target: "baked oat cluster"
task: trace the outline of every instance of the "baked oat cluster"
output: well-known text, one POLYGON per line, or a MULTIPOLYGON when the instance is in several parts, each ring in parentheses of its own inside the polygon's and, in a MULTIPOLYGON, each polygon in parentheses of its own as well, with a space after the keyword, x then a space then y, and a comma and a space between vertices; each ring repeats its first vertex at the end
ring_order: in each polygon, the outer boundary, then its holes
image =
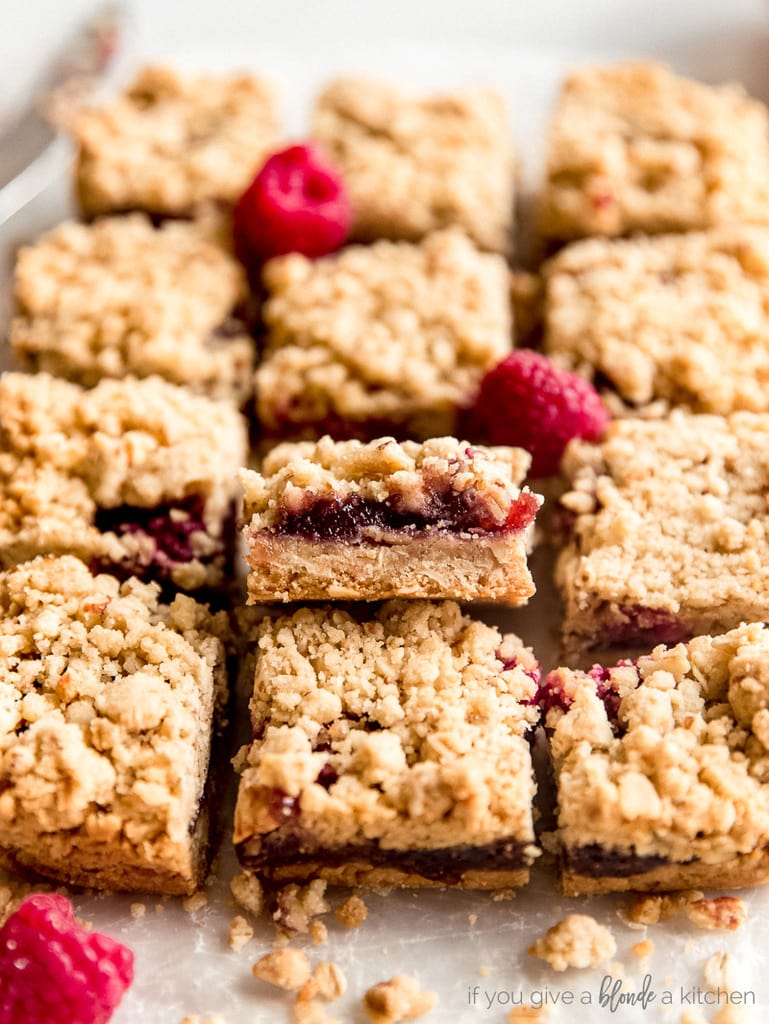
POLYGON ((142 210, 155 217, 190 217, 206 203, 234 204, 275 143, 277 135, 276 103, 272 87, 265 79, 245 74, 226 76, 184 73, 167 66, 144 67, 126 91, 107 105, 82 111, 73 128, 78 151, 75 175, 78 201, 85 218, 142 210))
POLYGON ((638 61, 605 66, 588 66, 569 75, 563 86, 549 133, 546 182, 540 198, 539 227, 544 237, 560 242, 575 238, 703 229, 727 223, 767 223, 769 188, 769 118, 763 104, 751 98, 737 85, 709 86, 676 76, 662 64, 638 61))
POLYGON ((66 882, 100 888, 192 892, 201 879, 207 847, 207 812, 203 804, 215 706, 226 684, 225 663, 226 615, 212 616, 206 607, 181 594, 168 606, 158 604, 158 588, 132 579, 121 585, 112 575, 92 575, 78 558, 41 557, 0 574, 0 861, 9 866, 28 868, 66 882))
POLYGON ((590 239, 570 245, 544 267, 544 350, 564 366, 607 382, 626 403, 640 407, 657 400, 696 411, 724 414, 737 410, 765 411, 769 410, 769 232, 766 228, 740 225, 706 231, 622 240, 590 239))
POLYGON ((361 78, 341 78, 329 84, 317 98, 312 127, 313 135, 342 173, 353 207, 355 237, 365 241, 386 238, 416 241, 439 229, 454 225, 461 227, 483 249, 508 252, 512 239, 515 167, 507 105, 502 93, 490 88, 471 88, 450 93, 418 96, 382 82, 361 78))
POLYGON ((257 412, 264 432, 271 437, 317 437, 328 431, 338 437, 374 438, 387 433, 423 438, 453 433, 458 408, 470 404, 484 372, 505 355, 513 345, 508 276, 505 261, 497 255, 480 253, 459 231, 441 231, 416 244, 379 241, 370 246, 349 246, 337 255, 315 261, 294 254, 268 261, 263 274, 267 295, 262 314, 267 329, 264 357, 256 374, 257 412))
POLYGON ((606 670, 601 697, 595 674, 559 669, 546 679, 553 704, 546 720, 556 772, 559 832, 564 849, 565 886, 572 892, 646 888, 735 887, 755 884, 769 878, 766 850, 769 827, 769 634, 764 623, 751 623, 717 636, 699 636, 687 644, 657 648, 650 654, 606 670))
POLYGON ((231 554, 237 468, 244 460, 246 439, 243 419, 230 403, 212 401, 156 378, 103 381, 90 392, 46 374, 26 375, 8 372, 0 380, 0 562, 5 568, 40 554, 73 554, 102 569, 169 580, 183 589, 222 586, 231 554))
POLYGON ((258 655, 251 712, 255 740, 241 755, 242 771, 233 835, 243 862, 278 879, 314 874, 344 883, 504 885, 521 883, 535 854, 531 803, 534 789, 527 733, 536 723, 537 663, 517 638, 464 616, 455 602, 389 602, 369 612, 353 613, 334 607, 302 608, 290 616, 266 619, 257 631, 258 655))
POLYGON ((254 356, 253 343, 238 315, 247 298, 245 274, 236 260, 218 243, 210 222, 168 222, 156 229, 144 214, 103 218, 90 226, 68 221, 20 251, 16 265, 14 290, 18 313, 12 325, 10 340, 15 354, 29 369, 46 371, 90 387, 104 377, 159 376, 215 398, 229 398, 242 405, 251 393, 254 356))

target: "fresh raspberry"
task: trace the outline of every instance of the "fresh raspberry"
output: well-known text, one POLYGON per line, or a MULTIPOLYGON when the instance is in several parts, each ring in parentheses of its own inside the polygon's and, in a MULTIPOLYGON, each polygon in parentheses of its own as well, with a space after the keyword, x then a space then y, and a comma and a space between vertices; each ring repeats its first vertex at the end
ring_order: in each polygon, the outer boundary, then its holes
POLYGON ((537 477, 551 476, 558 473, 561 457, 568 441, 577 436, 591 441, 598 439, 610 418, 601 398, 589 382, 576 374, 560 369, 548 358, 533 351, 521 349, 513 352, 485 375, 474 405, 467 413, 465 431, 480 442, 495 445, 509 445, 524 448, 532 455, 531 475, 537 477))
POLYGON ((64 897, 54 894, 36 894, 26 899, 0 930, 0 1024, 106 1024, 133 979, 133 954, 128 948, 100 933, 86 931, 75 920, 71 904, 64 897))
POLYGON ((290 252, 297 252, 309 257, 317 257, 333 252, 341 246, 348 235, 352 219, 351 207, 342 179, 334 167, 311 145, 294 145, 270 156, 237 203, 234 213, 234 241, 237 255, 253 274, 267 258, 290 252))

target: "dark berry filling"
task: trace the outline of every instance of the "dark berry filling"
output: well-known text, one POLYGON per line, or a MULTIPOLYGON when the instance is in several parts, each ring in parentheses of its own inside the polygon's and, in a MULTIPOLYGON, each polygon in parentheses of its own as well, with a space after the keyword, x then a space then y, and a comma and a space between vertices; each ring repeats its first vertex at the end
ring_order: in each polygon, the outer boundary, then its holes
POLYGON ((595 878, 608 877, 623 878, 653 870, 669 863, 667 858, 655 855, 638 855, 632 852, 623 852, 606 848, 598 843, 564 849, 562 856, 564 870, 577 874, 595 878))
MULTIPOLYGON (((622 659, 609 668, 595 664, 586 674, 595 682, 596 695, 604 704, 608 720, 615 734, 621 732, 618 717, 621 697, 611 676, 612 669, 635 665, 634 660, 622 659)), ((548 675, 538 691, 537 700, 544 716, 554 708, 558 708, 564 712, 568 711, 574 701, 566 691, 560 670, 555 670, 548 675)))
POLYGON ((447 489, 432 492, 420 513, 405 508, 396 495, 380 502, 353 493, 343 498, 307 495, 304 505, 296 509, 281 508, 273 531, 278 534, 301 537, 312 540, 357 541, 365 542, 367 532, 406 532, 415 536, 435 531, 454 534, 467 533, 480 536, 513 533, 524 529, 533 521, 539 505, 533 494, 524 492, 512 501, 506 519, 500 523, 490 515, 486 506, 472 490, 460 492, 447 489))
POLYGON ((623 605, 619 606, 620 621, 613 622, 601 635, 601 644, 629 644, 650 645, 661 643, 666 644, 675 644, 690 638, 691 634, 684 624, 669 611, 637 605, 623 605))
MULTIPOLYGON (((176 503, 147 508, 125 505, 109 509, 98 509, 95 518, 95 526, 103 532, 113 532, 119 536, 132 535, 144 535, 153 541, 152 553, 148 560, 126 560, 117 566, 112 563, 97 561, 92 568, 102 571, 108 571, 123 578, 133 575, 140 575, 150 568, 162 578, 167 577, 174 566, 190 562, 197 557, 192 549, 191 538, 193 534, 208 531, 203 517, 204 501, 201 496, 194 496, 176 503)), ((205 557, 201 561, 209 561, 223 550, 222 544, 217 551, 205 557)))

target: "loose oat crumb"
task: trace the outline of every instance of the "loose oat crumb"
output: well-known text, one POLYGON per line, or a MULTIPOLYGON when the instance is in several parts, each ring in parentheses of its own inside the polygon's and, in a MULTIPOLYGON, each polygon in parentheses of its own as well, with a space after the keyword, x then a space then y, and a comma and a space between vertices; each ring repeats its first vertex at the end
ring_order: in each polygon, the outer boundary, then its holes
POLYGON ((631 948, 633 955, 640 959, 647 959, 652 956, 655 948, 655 944, 651 939, 646 939, 634 944, 631 948))
POLYGON ((728 952, 718 951, 709 957, 705 962, 703 968, 703 977, 706 987, 713 991, 720 989, 731 991, 735 989, 735 971, 736 963, 734 959, 728 952))
POLYGON ((204 908, 208 903, 208 897, 206 893, 202 891, 198 891, 193 894, 182 901, 182 906, 187 913, 192 914, 204 908))
POLYGON ((744 922, 747 916, 745 905, 741 899, 733 897, 724 896, 711 899, 700 899, 689 904, 685 909, 688 918, 697 926, 706 929, 720 929, 733 931, 740 927, 744 922))
POLYGON ((159 914, 164 912, 165 910, 165 905, 162 903, 157 903, 154 907, 155 913, 159 914))
POLYGON ((297 991, 310 977, 310 966, 308 958, 302 950, 289 948, 263 955, 252 967, 253 976, 268 983, 287 990, 297 991))
POLYGON ((335 914, 336 918, 346 927, 351 929, 359 927, 365 920, 368 914, 368 909, 364 901, 358 895, 352 895, 336 909, 335 914))
POLYGON ((421 991, 415 979, 405 974, 398 974, 386 982, 379 983, 368 989, 363 1000, 364 1007, 373 1024, 396 1024, 396 1022, 414 1019, 427 1013, 434 1008, 438 1000, 437 994, 429 991, 421 991))
POLYGON ((477 923, 478 919, 478 915, 474 913, 470 913, 468 916, 468 921, 471 927, 477 923))
POLYGON ((589 915, 571 914, 551 928, 528 949, 529 954, 544 960, 557 971, 563 971, 570 967, 583 968, 596 966, 609 960, 616 952, 616 943, 611 932, 589 915))
POLYGON ((309 933, 312 941, 316 945, 325 943, 328 938, 328 929, 324 922, 317 920, 311 921, 309 933))
POLYGON ((327 884, 324 880, 316 879, 304 886, 292 883, 283 887, 276 895, 276 909, 272 915, 276 926, 289 935, 304 934, 309 933, 311 918, 330 911, 330 907, 325 898, 327 884))
POLYGON ((513 1008, 509 1013, 508 1018, 508 1024, 521 1024, 521 1022, 536 1022, 536 1024, 547 1021, 548 1017, 546 1009, 542 1007, 537 1007, 530 1005, 523 1005, 513 1008))
POLYGON ((146 906, 141 903, 135 902, 130 905, 130 911, 131 917, 135 920, 140 920, 145 916, 146 910, 146 906))
POLYGON ((294 1019, 297 1024, 341 1024, 337 1018, 329 1016, 323 1003, 315 998, 301 998, 301 989, 294 1007, 294 1019))
POLYGON ((228 933, 228 944, 231 949, 236 952, 242 949, 253 937, 254 933, 253 929, 246 919, 240 915, 233 917, 230 923, 228 933))
POLYGON ((479 967, 479 974, 481 977, 485 977, 489 976, 490 972, 490 968, 484 964, 479 967))
POLYGON ((334 962, 321 962, 316 967, 311 978, 316 986, 320 997, 326 1001, 333 1001, 339 999, 345 992, 347 988, 347 982, 344 974, 340 967, 334 962))
POLYGON ((680 892, 661 896, 645 894, 634 894, 631 898, 628 905, 619 911, 619 915, 624 922, 632 926, 636 925, 645 926, 655 924, 669 919, 677 915, 689 905, 703 899, 703 893, 696 890, 685 890, 680 892))
POLYGON ((516 894, 515 890, 507 888, 509 889, 503 889, 497 890, 492 893, 492 901, 495 902, 509 901, 515 898, 516 894))
POLYGON ((230 886, 231 892, 238 905, 249 912, 256 918, 261 914, 264 904, 264 895, 262 886, 257 876, 248 872, 243 872, 232 878, 230 886))

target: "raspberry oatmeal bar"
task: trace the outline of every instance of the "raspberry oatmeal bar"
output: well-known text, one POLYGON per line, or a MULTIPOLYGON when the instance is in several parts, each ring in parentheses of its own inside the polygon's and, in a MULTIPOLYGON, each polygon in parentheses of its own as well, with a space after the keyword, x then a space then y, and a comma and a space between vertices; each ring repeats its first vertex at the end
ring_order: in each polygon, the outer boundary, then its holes
POLYGON ((674 411, 668 419, 652 421, 622 420, 611 423, 601 444, 571 442, 562 463, 569 488, 561 500, 570 534, 555 571, 565 604, 564 637, 566 653, 572 658, 592 647, 638 643, 675 642, 700 633, 720 633, 746 621, 769 619, 769 559, 767 494, 769 490, 769 414, 739 412, 725 418, 674 411))
POLYGON ((343 78, 330 83, 317 99, 312 132, 342 173, 353 207, 353 233, 360 241, 387 238, 417 241, 432 231, 449 226, 460 226, 484 249, 505 252, 510 248, 514 207, 514 183, 515 167, 507 104, 502 94, 490 88, 470 88, 452 93, 417 96, 387 84, 363 78, 343 78))
POLYGON ((89 218, 104 214, 142 210, 157 218, 190 216, 203 204, 213 201, 231 205, 237 200, 277 140, 276 102, 271 86, 262 78, 244 74, 227 76, 182 73, 166 66, 145 67, 126 92, 105 106, 82 111, 74 126, 77 146, 76 189, 83 215, 89 218))
POLYGON ((437 438, 421 444, 385 438, 366 444, 357 441, 335 442, 327 436, 318 441, 279 445, 266 456, 261 474, 246 469, 240 473, 244 484, 249 602, 339 599, 374 600, 392 597, 446 597, 524 604, 535 588, 526 563, 526 546, 541 497, 520 486, 530 461, 523 449, 472 447, 453 438, 437 438))
POLYGON ((180 594, 170 606, 158 605, 158 588, 132 579, 122 584, 109 575, 94 576, 78 558, 40 557, 0 574, 0 861, 9 868, 31 870, 70 884, 101 888, 174 893, 191 893, 202 879, 206 860, 208 824, 204 798, 216 697, 226 686, 224 643, 226 614, 213 615, 192 599, 180 594))
POLYGON ((739 225, 695 233, 626 240, 587 240, 570 245, 545 267, 544 349, 565 366, 606 380, 626 402, 641 406, 659 398, 700 411, 724 414, 739 409, 769 411, 769 229, 739 225))
POLYGON ((417 245, 381 241, 369 246, 351 246, 337 255, 312 261, 295 253, 268 261, 263 276, 269 296, 262 310, 267 329, 265 358, 256 375, 258 414, 266 435, 276 438, 332 436, 370 439, 386 434, 425 438, 453 432, 459 408, 470 404, 485 370, 496 364, 513 346, 508 273, 503 257, 478 252, 459 231, 438 232, 417 245))
POLYGON ((20 315, 12 322, 11 345, 27 368, 48 371, 91 387, 104 377, 157 375, 217 398, 230 398, 242 405, 252 391, 254 345, 238 315, 248 297, 245 276, 237 261, 216 244, 206 224, 168 221, 158 230, 141 213, 125 217, 101 219, 89 226, 69 221, 20 251, 15 276, 15 295, 20 315))
POLYGON ((769 881, 769 709, 769 632, 764 624, 745 624, 721 636, 702 636, 674 647, 659 646, 649 655, 605 669, 597 665, 588 673, 559 669, 549 675, 543 690, 556 775, 563 889, 568 894, 634 890, 667 890, 746 887, 769 881))
POLYGON ((502 888, 525 883, 536 854, 531 809, 535 790, 528 738, 539 717, 535 702, 539 676, 538 664, 517 638, 463 616, 458 604, 417 602, 388 602, 374 610, 353 613, 334 607, 299 608, 292 616, 264 620, 258 630, 258 657, 251 711, 255 741, 239 757, 242 774, 235 816, 234 838, 242 864, 278 880, 313 876, 344 884, 502 888))
POLYGON ((652 62, 631 62, 608 66, 588 66, 570 75, 565 82, 551 126, 546 181, 539 208, 540 232, 557 243, 589 235, 617 236, 639 231, 649 233, 701 229, 729 222, 766 223, 769 218, 769 120, 765 106, 747 95, 739 84, 710 86, 674 76, 668 68, 652 62))
POLYGON ((0 378, 0 564, 5 568, 40 554, 75 554, 93 568, 125 576, 138 575, 184 589, 219 588, 230 581, 238 471, 246 452, 245 421, 229 402, 215 402, 156 378, 105 380, 89 391, 45 374, 28 375, 9 373, 0 378))

